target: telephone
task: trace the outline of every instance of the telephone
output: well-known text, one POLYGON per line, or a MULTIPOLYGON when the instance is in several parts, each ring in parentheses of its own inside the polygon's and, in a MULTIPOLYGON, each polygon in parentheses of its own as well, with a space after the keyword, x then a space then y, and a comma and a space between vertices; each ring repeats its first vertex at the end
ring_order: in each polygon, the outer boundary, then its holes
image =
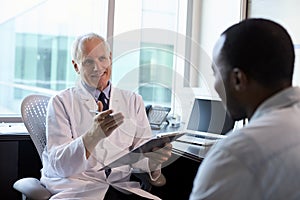
POLYGON ((167 121, 167 116, 169 113, 171 109, 172 108, 166 107, 156 106, 148 105, 145 107, 148 118, 150 124, 152 129, 160 129, 160 127, 163 123, 163 122, 167 121))

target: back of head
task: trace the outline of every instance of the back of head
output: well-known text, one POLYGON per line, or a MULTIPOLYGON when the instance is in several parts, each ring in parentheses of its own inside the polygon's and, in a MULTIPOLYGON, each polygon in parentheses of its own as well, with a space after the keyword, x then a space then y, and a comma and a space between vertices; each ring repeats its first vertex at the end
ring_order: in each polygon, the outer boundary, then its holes
POLYGON ((247 19, 239 23, 232 26, 222 33, 226 37, 221 53, 228 67, 235 68, 239 68, 245 72, 251 79, 255 80, 262 85, 266 87, 273 88, 279 86, 282 84, 292 84, 292 80, 295 56, 293 44, 291 38, 286 30, 279 24, 269 20, 263 19, 256 19, 247 19))

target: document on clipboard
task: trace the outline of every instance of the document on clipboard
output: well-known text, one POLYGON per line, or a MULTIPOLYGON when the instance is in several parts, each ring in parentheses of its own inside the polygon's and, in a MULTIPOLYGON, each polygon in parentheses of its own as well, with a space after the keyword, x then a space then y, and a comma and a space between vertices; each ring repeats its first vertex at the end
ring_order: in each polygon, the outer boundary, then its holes
POLYGON ((158 134, 151 138, 145 141, 137 147, 136 147, 126 154, 119 158, 102 168, 99 170, 104 170, 108 168, 113 168, 117 167, 134 163, 138 161, 143 158, 144 158, 143 153, 151 152, 154 147, 158 147, 162 148, 163 147, 165 143, 174 141, 177 138, 183 135, 185 133, 177 132, 165 132, 167 133, 162 133, 158 134))

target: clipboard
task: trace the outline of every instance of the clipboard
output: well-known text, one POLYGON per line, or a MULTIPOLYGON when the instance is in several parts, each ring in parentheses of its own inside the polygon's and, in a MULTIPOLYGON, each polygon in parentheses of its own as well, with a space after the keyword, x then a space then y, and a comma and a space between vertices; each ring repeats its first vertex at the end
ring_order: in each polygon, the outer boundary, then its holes
POLYGON ((151 138, 145 141, 137 147, 136 147, 129 152, 102 168, 99 170, 104 170, 109 168, 113 168, 117 167, 134 163, 144 158, 143 153, 151 152, 154 147, 158 147, 162 148, 163 147, 165 143, 174 141, 175 140, 179 137, 183 135, 185 133, 179 132, 168 132, 166 133, 162 133, 158 134, 151 138))

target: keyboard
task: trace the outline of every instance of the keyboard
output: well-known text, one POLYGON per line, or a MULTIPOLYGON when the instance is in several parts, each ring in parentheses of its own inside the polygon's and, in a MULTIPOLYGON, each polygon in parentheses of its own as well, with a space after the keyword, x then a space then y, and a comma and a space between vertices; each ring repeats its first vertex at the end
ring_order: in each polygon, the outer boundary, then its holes
POLYGON ((176 139, 176 141, 190 144, 197 145, 206 146, 210 146, 217 142, 219 140, 223 138, 223 136, 221 135, 212 136, 213 134, 206 133, 202 135, 203 134, 196 133, 198 134, 186 132, 184 135, 176 139))

